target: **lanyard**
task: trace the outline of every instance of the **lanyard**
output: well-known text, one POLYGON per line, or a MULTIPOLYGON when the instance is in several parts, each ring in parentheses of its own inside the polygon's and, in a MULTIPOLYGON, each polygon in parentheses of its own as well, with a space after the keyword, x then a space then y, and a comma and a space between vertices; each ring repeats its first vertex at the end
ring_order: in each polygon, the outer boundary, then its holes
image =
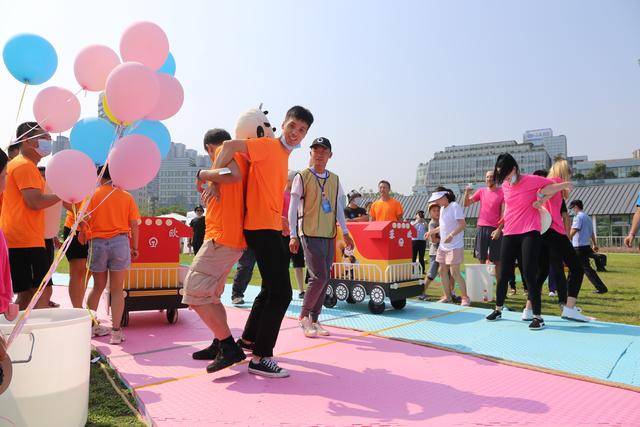
POLYGON ((309 168, 310 171, 314 176, 321 190, 322 196, 324 198, 326 198, 324 190, 325 187, 328 179, 328 175, 327 173, 327 177, 323 178, 318 176, 313 169, 309 168), (321 180, 323 181, 321 184, 321 180))

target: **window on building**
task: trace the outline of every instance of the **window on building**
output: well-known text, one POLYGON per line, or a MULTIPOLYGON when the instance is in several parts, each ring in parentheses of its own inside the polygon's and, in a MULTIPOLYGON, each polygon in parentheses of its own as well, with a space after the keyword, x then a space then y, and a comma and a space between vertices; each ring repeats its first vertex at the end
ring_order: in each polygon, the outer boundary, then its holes
POLYGON ((631 215, 611 215, 611 236, 624 236, 628 235, 630 227, 631 221, 631 215))
POLYGON ((610 215, 599 215, 595 218, 596 220, 596 229, 595 231, 597 236, 611 236, 611 219, 610 215))

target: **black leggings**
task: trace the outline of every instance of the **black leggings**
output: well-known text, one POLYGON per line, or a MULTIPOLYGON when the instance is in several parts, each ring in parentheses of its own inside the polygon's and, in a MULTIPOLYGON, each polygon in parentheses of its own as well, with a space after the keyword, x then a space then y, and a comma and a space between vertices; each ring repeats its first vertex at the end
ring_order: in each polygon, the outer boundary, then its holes
POLYGON ((426 240, 412 240, 412 262, 416 262, 416 258, 417 259, 422 268, 423 273, 426 273, 425 268, 426 240))
POLYGON ((533 306, 533 314, 539 316, 541 313, 541 286, 538 286, 536 281, 539 254, 541 245, 541 237, 539 231, 532 231, 522 234, 503 236, 501 248, 501 261, 500 275, 497 286, 497 307, 503 307, 507 293, 509 280, 514 276, 515 263, 518 253, 522 262, 520 266, 523 276, 523 281, 527 283, 529 298, 533 306))
POLYGON ((559 302, 564 305, 567 301, 567 296, 577 298, 579 293, 584 274, 584 270, 577 254, 567 236, 551 229, 542 236, 542 246, 539 259, 537 283, 540 289, 549 275, 550 265, 553 265, 555 272, 557 272, 557 290, 559 302), (568 265, 569 271, 568 280, 565 278, 563 264, 568 265))

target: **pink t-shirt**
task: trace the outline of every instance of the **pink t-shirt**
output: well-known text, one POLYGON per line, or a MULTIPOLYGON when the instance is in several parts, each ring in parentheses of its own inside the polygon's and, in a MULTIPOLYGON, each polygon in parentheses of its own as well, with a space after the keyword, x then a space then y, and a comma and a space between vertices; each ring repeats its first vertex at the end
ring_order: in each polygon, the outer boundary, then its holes
POLYGON ((541 223, 539 211, 533 205, 537 199, 537 194, 540 189, 555 182, 546 178, 534 175, 521 175, 520 180, 517 184, 512 186, 508 181, 504 182, 502 187, 504 195, 505 207, 503 235, 512 235, 523 234, 532 231, 541 231, 541 223))
POLYGON ((8 253, 7 244, 2 230, 0 230, 0 313, 6 312, 10 303, 12 302, 13 296, 8 253))
POLYGON ((504 201, 504 196, 502 188, 498 188, 493 191, 485 187, 479 189, 471 196, 471 200, 478 202, 480 202, 480 211, 477 225, 497 228, 502 214, 502 205, 504 201))
MULTIPOLYGON (((552 223, 550 228, 554 230, 562 235, 566 234, 564 223, 561 212, 562 200, 562 192, 557 192, 552 198, 545 202, 544 207, 550 212, 552 219, 552 223)), ((557 177, 549 178, 555 183, 559 183, 563 182, 561 178, 557 177)))

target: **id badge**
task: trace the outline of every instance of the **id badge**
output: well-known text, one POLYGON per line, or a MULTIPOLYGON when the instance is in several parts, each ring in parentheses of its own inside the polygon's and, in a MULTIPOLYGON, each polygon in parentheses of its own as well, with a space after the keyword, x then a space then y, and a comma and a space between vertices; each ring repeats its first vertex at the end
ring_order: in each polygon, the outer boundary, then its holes
POLYGON ((332 211, 330 203, 328 199, 324 198, 323 198, 321 203, 323 212, 325 213, 329 213, 332 211))

